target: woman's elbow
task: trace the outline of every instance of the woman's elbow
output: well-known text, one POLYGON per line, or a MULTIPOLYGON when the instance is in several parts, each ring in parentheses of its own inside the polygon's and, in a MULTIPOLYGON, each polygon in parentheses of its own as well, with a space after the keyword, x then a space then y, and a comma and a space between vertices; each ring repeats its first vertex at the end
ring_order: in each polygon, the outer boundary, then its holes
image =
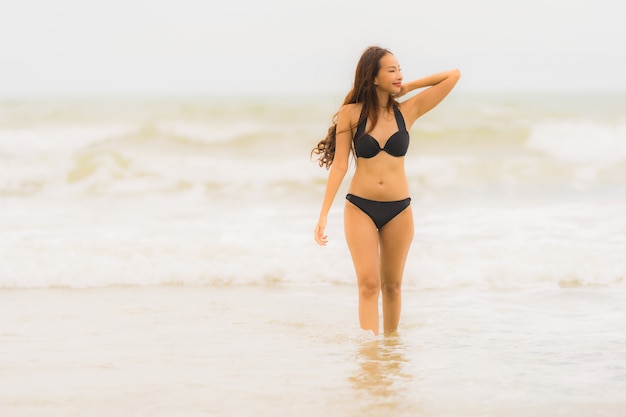
POLYGON ((341 176, 341 177, 345 176, 346 173, 348 169, 348 163, 345 161, 337 160, 339 161, 334 161, 332 165, 331 166, 331 171, 341 176))

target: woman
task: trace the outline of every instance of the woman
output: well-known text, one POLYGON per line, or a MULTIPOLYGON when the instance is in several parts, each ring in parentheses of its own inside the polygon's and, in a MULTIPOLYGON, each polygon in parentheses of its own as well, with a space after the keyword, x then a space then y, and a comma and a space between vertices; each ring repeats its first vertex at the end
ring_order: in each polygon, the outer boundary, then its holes
POLYGON ((327 237, 324 233, 330 208, 347 170, 351 150, 356 158, 356 169, 349 187, 344 210, 344 229, 357 277, 359 293, 359 319, 361 328, 379 334, 378 297, 382 290, 383 324, 385 335, 395 332, 398 326, 401 308, 401 285, 405 263, 414 232, 408 185, 404 168, 404 159, 409 143, 409 131, 416 120, 443 100, 456 84, 460 76, 459 70, 447 71, 405 83, 398 62, 392 53, 380 47, 369 47, 364 51, 357 65, 353 89, 347 94, 343 105, 335 116, 327 135, 311 152, 318 154, 319 164, 330 170, 321 212, 314 233, 315 241, 320 245, 327 245, 327 237), (425 89, 400 104, 395 99, 421 87, 425 89))

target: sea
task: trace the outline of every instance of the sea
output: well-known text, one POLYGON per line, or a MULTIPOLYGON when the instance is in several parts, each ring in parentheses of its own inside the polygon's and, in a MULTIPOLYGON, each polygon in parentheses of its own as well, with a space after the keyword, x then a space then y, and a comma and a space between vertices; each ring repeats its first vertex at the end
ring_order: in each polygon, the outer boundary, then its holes
POLYGON ((240 96, 36 97, 0 99, 0 416, 321 416, 626 416, 626 93, 476 93, 456 92, 413 125, 406 165, 416 229, 403 280, 403 311, 398 334, 376 336, 358 329, 356 281, 343 233, 343 201, 354 167, 354 159, 329 215, 327 247, 318 247, 312 238, 329 172, 311 159, 311 150, 323 137, 342 102, 343 94, 240 96))

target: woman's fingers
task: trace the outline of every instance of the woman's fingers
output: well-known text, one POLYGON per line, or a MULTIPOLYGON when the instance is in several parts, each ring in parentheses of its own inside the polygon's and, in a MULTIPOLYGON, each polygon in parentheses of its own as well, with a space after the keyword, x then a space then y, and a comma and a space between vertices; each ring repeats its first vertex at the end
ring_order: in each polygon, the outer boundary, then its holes
POLYGON ((327 242, 327 237, 324 233, 324 229, 318 226, 315 230, 314 237, 315 241, 320 245, 324 246, 327 242))

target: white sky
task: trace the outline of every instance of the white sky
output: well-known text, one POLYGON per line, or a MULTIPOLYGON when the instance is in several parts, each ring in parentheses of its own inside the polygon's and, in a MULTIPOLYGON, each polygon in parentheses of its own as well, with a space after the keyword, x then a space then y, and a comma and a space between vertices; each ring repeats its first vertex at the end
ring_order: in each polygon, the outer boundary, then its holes
POLYGON ((375 44, 392 50, 400 62, 407 80, 438 71, 458 67, 464 73, 459 87, 469 91, 626 91, 626 26, 619 0, 439 0, 433 1, 307 0, 76 0, 0 0, 0 96, 60 94, 126 93, 178 94, 294 92, 346 92, 351 86, 356 62, 365 47, 375 44))

